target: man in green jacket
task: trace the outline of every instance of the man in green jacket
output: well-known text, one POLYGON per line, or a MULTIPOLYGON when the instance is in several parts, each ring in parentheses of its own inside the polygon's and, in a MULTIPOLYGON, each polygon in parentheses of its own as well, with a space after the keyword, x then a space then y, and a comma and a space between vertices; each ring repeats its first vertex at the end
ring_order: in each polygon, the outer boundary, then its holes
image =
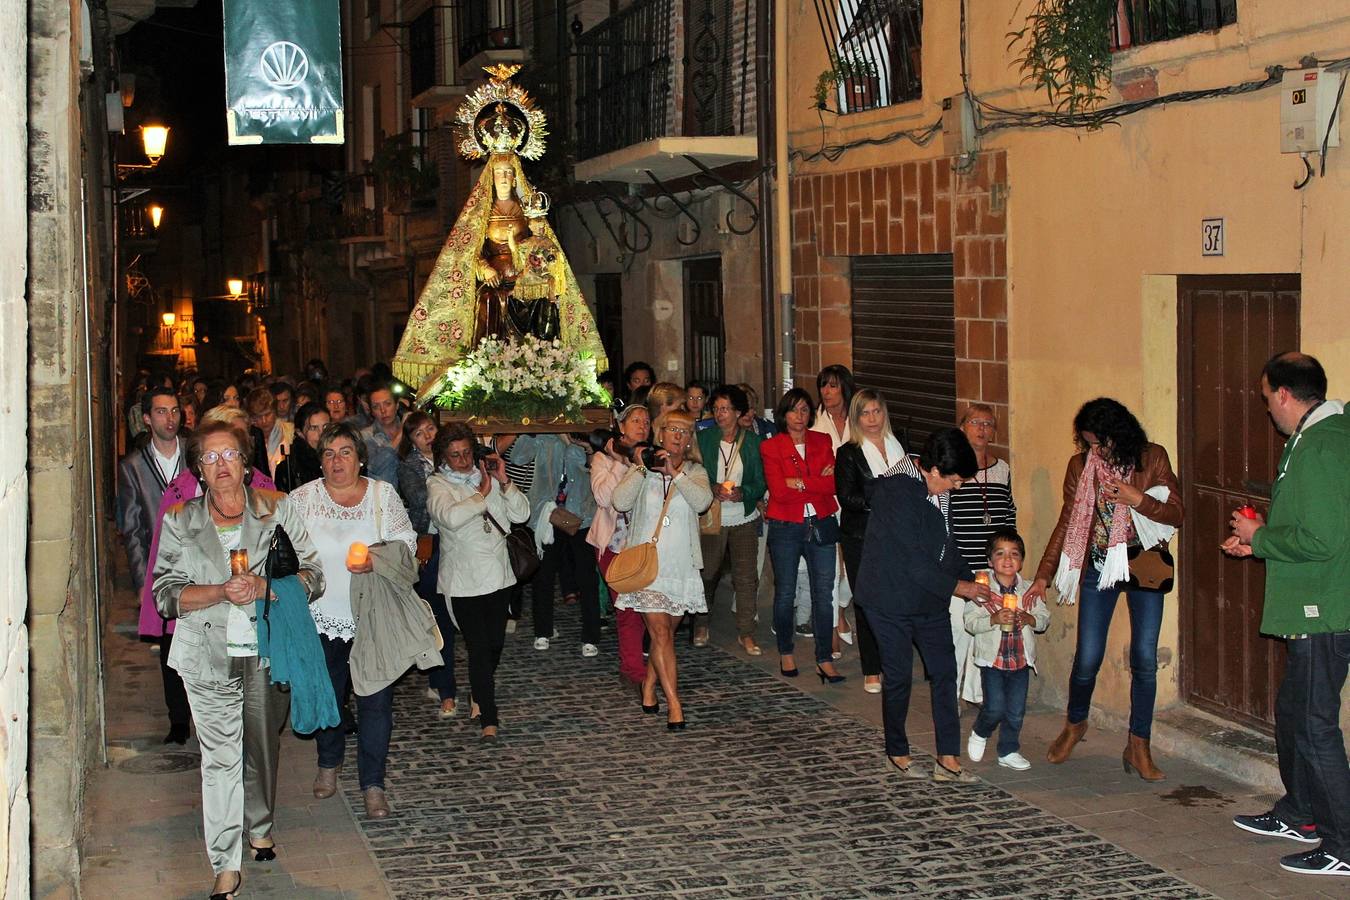
MULTIPOLYGON (((738 642, 749 655, 762 654, 753 634, 758 590, 758 533, 761 517, 758 505, 767 490, 759 448, 761 438, 754 432, 739 425, 739 419, 749 410, 749 401, 744 391, 734 385, 721 385, 713 391, 709 400, 716 426, 697 431, 696 438, 702 461, 713 487, 714 505, 705 516, 716 517, 701 533, 702 575, 708 608, 711 612, 724 558, 729 555, 735 596, 738 642)), ((708 613, 697 616, 692 636, 694 646, 708 646, 708 613)))
POLYGON ((1312 356, 1292 352, 1275 355, 1263 368, 1261 388, 1271 420, 1281 433, 1288 435, 1273 486, 1269 521, 1235 512, 1232 519, 1233 535, 1222 546, 1232 556, 1257 556, 1268 563, 1261 633, 1287 641, 1287 667, 1276 702, 1276 738, 1281 776, 1286 793, 1267 814, 1235 816, 1234 824, 1242 830, 1320 847, 1281 858, 1281 868, 1296 873, 1350 877, 1350 773, 1339 718, 1342 691, 1350 664, 1350 419, 1340 401, 1326 401, 1327 379, 1322 366, 1312 356))

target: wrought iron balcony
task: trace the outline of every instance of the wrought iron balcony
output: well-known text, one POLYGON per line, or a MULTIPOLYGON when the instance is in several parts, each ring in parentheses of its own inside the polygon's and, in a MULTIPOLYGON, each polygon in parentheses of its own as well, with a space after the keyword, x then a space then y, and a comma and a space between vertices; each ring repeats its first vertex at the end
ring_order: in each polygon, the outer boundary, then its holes
POLYGON ((668 134, 672 123, 668 121, 674 39, 672 25, 673 0, 639 0, 584 34, 577 41, 577 158, 585 159, 668 134))
POLYGON ((458 48, 458 64, 463 66, 480 53, 496 49, 515 49, 519 47, 519 39, 516 0, 459 0, 453 5, 455 36, 458 48))

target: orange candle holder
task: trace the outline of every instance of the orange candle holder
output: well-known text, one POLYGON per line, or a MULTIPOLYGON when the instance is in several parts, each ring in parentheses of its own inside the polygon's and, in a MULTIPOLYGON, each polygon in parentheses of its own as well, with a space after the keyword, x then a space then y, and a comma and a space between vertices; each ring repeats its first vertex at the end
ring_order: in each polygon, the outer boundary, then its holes
POLYGON ((230 571, 232 576, 246 574, 249 570, 248 551, 244 549, 229 550, 229 561, 230 571))
MULTIPOLYGON (((1012 593, 1004 593, 1002 600, 1003 609, 1009 609, 1016 610, 1018 606, 1018 598, 1016 594, 1012 593)), ((1015 627, 1012 623, 1000 626, 1005 633, 1012 633, 1015 627)))
POLYGON ((989 585, 989 577, 988 572, 983 572, 976 573, 974 577, 975 582, 982 585, 987 586, 989 585))
POLYGON ((736 485, 734 481, 728 480, 721 483, 721 487, 725 493, 730 493, 735 489, 736 485))
POLYGON ((369 549, 366 544, 359 542, 353 542, 349 548, 346 561, 349 567, 359 567, 365 565, 369 557, 369 549))

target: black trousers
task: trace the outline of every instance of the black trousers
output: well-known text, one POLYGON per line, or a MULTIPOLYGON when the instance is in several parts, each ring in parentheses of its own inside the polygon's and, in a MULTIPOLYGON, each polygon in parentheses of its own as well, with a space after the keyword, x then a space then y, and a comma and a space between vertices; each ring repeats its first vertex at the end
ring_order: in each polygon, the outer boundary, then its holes
POLYGON ((595 549, 586 542, 588 529, 582 528, 573 536, 555 528, 554 542, 546 547, 541 563, 532 583, 534 633, 536 637, 552 638, 554 627, 554 583, 556 578, 563 594, 579 593, 582 619, 582 639, 584 643, 598 644, 600 639, 599 580, 595 549))
POLYGON ((1342 692, 1350 665, 1350 631, 1289 639, 1286 671, 1277 696, 1275 718, 1279 768, 1286 793, 1277 803, 1274 810, 1286 822, 1293 825, 1315 824, 1322 842, 1321 849, 1343 861, 1350 859, 1350 773, 1339 719, 1342 692))
POLYGON ((485 595, 466 597, 452 597, 451 602, 458 628, 463 638, 467 653, 471 698, 479 707, 481 727, 497 726, 499 722, 495 693, 495 673, 503 651, 510 589, 506 588, 485 595))
POLYGON ((917 646, 930 676, 931 703, 937 755, 956 755, 960 753, 960 728, 956 689, 956 662, 948 610, 917 614, 903 614, 887 609, 873 606, 867 608, 867 617, 875 636, 880 654, 883 679, 883 718, 887 755, 906 756, 911 753, 906 731, 913 669, 913 649, 917 646))
POLYGON ((188 698, 182 679, 178 672, 170 667, 168 663, 173 637, 172 633, 166 630, 159 639, 160 652, 159 661, 162 678, 164 699, 168 713, 170 724, 187 726, 192 720, 188 698))
MULTIPOLYGON (((882 670, 880 656, 876 639, 865 611, 859 604, 854 603, 858 648, 862 672, 866 676, 880 675, 882 670)), ((840 544, 845 568, 845 572, 851 591, 857 577, 861 562, 863 539, 841 534, 840 544)))

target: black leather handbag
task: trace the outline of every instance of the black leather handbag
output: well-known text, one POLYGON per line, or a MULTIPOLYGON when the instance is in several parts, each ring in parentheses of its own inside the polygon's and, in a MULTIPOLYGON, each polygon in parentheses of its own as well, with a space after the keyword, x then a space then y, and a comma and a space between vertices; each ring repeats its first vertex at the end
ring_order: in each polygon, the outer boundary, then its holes
POLYGON ((533 530, 523 524, 513 523, 509 532, 503 528, 490 513, 484 512, 482 516, 501 533, 505 540, 510 566, 518 584, 525 584, 532 580, 540 565, 540 559, 535 550, 535 540, 533 530))
POLYGON ((283 527, 278 524, 273 531, 265 563, 265 574, 266 586, 264 594, 264 603, 263 620, 267 623, 270 637, 270 608, 273 601, 271 587, 273 580, 287 577, 298 574, 300 568, 298 558, 292 543, 283 527))

